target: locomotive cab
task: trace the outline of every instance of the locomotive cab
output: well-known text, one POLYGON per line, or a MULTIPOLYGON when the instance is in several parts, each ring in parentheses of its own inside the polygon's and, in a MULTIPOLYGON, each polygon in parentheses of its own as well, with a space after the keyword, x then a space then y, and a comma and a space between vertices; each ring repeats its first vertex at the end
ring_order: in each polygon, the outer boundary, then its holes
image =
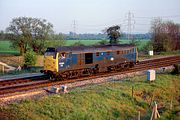
POLYGON ((47 48, 47 49, 44 56, 44 72, 45 74, 49 72, 49 71, 54 72, 58 72, 58 61, 57 63, 58 55, 59 55, 55 50, 55 48, 47 48))

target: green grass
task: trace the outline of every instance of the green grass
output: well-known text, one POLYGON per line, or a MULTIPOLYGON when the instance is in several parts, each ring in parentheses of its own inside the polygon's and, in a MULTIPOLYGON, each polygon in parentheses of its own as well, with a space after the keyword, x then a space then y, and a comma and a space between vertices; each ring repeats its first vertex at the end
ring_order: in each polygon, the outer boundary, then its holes
POLYGON ((0 41, 0 50, 3 51, 8 51, 9 50, 10 51, 11 50, 10 45, 11 45, 10 41, 5 41, 7 40, 3 41, 0 41))
POLYGON ((175 50, 177 51, 163 52, 162 52, 158 54, 156 54, 152 56, 148 55, 149 54, 143 55, 139 55, 138 58, 140 60, 148 59, 161 57, 173 55, 180 55, 180 50, 175 50))
POLYGON ((116 81, 114 82, 106 83, 99 85, 94 85, 88 86, 81 88, 77 88, 66 94, 53 95, 44 97, 34 100, 26 100, 20 103, 13 104, 5 107, 1 107, 0 110, 1 115, 5 116, 3 119, 7 118, 12 119, 53 119, 76 120, 105 120, 109 119, 113 120, 118 119, 122 120, 127 119, 132 119, 137 117, 138 111, 141 111, 141 119, 143 120, 150 119, 151 111, 149 105, 151 101, 151 97, 153 94, 153 99, 159 104, 165 105, 164 106, 163 110, 160 111, 161 119, 176 119, 178 113, 179 107, 178 99, 179 91, 178 92, 180 81, 180 76, 171 75, 167 74, 161 74, 163 75, 158 74, 156 78, 156 82, 150 83, 146 81, 146 76, 136 77, 127 79, 123 82, 116 81), (172 97, 174 106, 172 111, 169 110, 169 104, 172 97), (132 98, 131 91, 131 86, 134 86, 134 98, 132 98))
POLYGON ((6 40, 2 41, 0 41, 0 54, 7 54, 18 55, 19 53, 19 51, 10 47, 11 46, 11 42, 6 40))
MULTIPOLYGON (((68 45, 72 45, 76 42, 79 41, 85 45, 94 45, 101 41, 102 40, 66 40, 66 44, 64 45, 70 46, 68 45)), ((139 41, 140 44, 139 45, 140 49, 141 48, 150 40, 136 40, 139 41)), ((120 44, 126 44, 130 43, 131 40, 120 40, 120 44)), ((108 39, 107 41, 109 41, 108 39)))
POLYGON ((92 45, 96 44, 100 41, 102 40, 66 40, 65 44, 66 46, 70 46, 79 41, 83 44, 86 45, 92 45))

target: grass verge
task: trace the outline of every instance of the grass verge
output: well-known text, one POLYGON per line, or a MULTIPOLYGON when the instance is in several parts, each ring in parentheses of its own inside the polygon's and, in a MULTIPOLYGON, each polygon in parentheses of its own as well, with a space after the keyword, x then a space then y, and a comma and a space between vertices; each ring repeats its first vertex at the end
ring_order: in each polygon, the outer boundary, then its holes
POLYGON ((87 120, 93 120, 120 119, 120 120, 137 118, 138 111, 141 111, 141 120, 150 119, 151 111, 151 105, 152 101, 156 101, 160 107, 159 111, 162 119, 178 119, 179 112, 180 108, 178 99, 179 99, 180 92, 178 91, 180 83, 180 76, 167 74, 158 74, 155 81, 152 83, 146 82, 146 76, 142 76, 138 77, 130 78, 123 81, 116 81, 102 84, 98 85, 93 85, 80 88, 76 88, 67 94, 58 94, 44 97, 33 100, 26 100, 20 103, 16 103, 5 107, 0 107, 1 118, 4 119, 50 119, 55 119, 74 120, 78 119, 87 120), (132 85, 134 88, 134 93, 132 98, 132 85), (173 107, 171 111, 170 109, 171 99, 173 107))

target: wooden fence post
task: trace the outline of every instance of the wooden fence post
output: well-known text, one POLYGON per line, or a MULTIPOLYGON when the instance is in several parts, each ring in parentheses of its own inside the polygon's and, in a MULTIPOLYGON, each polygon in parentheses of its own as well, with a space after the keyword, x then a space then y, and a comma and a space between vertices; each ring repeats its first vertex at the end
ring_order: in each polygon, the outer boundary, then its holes
POLYGON ((170 110, 172 110, 172 105, 173 107, 172 103, 172 99, 171 98, 170 106, 170 110))
POLYGON ((134 96, 134 86, 132 86, 132 99, 134 96))
POLYGON ((154 120, 158 118, 160 118, 160 117, 159 113, 157 109, 157 105, 155 101, 154 103, 154 106, 152 112, 150 120, 154 120))
POLYGON ((140 120, 140 111, 138 111, 138 120, 140 120))

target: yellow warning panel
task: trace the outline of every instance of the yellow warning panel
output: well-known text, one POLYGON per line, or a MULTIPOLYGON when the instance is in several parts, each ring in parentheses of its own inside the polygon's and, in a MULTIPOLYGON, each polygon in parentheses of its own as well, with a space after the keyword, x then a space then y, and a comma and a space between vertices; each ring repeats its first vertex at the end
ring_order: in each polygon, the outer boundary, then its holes
POLYGON ((48 70, 58 72, 58 52, 55 59, 54 60, 53 56, 46 56, 44 59, 44 70, 48 70))

